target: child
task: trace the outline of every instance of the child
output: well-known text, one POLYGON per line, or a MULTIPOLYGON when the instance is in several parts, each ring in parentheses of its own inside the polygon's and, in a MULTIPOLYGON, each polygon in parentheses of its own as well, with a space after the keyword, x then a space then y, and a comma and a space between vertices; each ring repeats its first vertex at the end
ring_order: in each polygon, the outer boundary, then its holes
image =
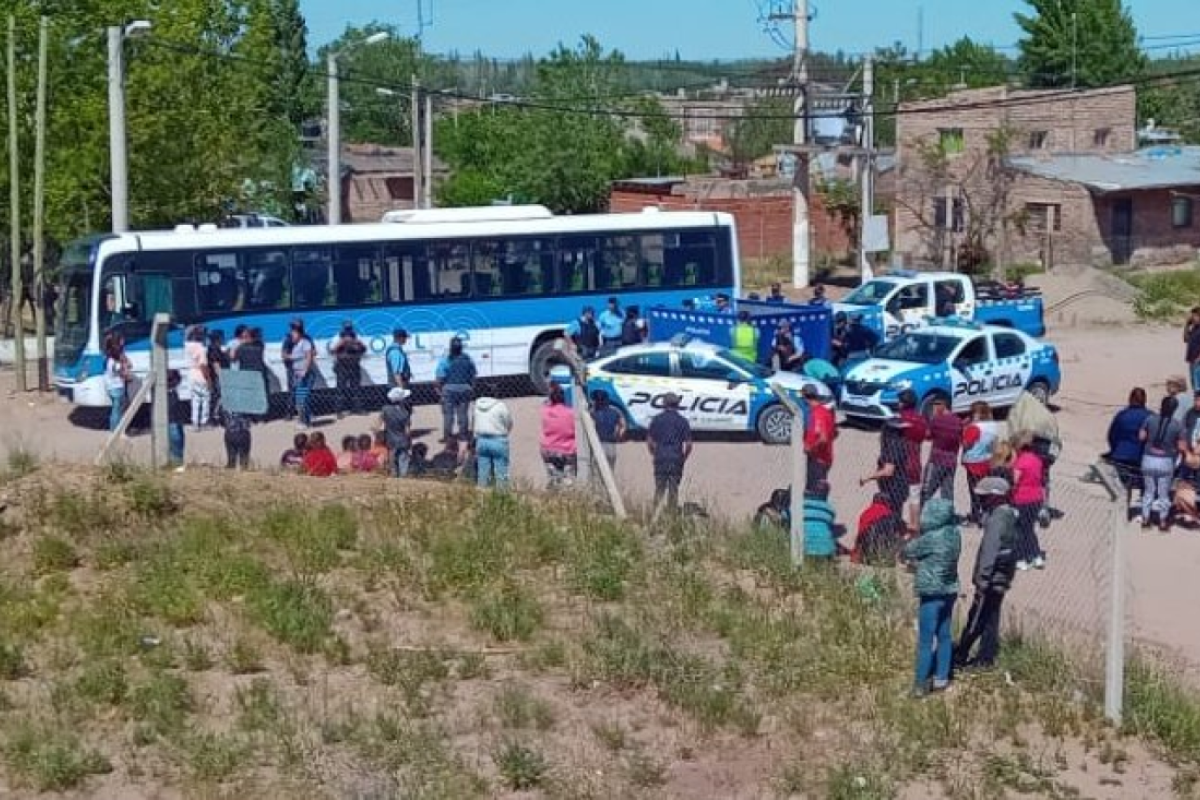
POLYGON ((375 431, 373 442, 370 448, 370 452, 375 458, 381 470, 386 468, 390 463, 390 452, 387 445, 387 440, 386 431, 375 431))
POLYGON ((178 472, 182 472, 184 468, 185 450, 185 425, 190 416, 190 407, 186 408, 181 404, 178 393, 178 389, 181 383, 181 376, 177 370, 169 370, 168 375, 168 424, 169 464, 178 472))
POLYGON ((372 437, 368 434, 363 434, 357 437, 357 448, 352 462, 354 470, 360 472, 374 472, 378 470, 380 466, 380 462, 375 456, 372 451, 372 437))
POLYGON ((337 468, 339 473, 349 473, 355 471, 355 462, 357 458, 357 437, 353 435, 348 435, 343 437, 342 442, 342 451, 337 457, 337 468))
POLYGON ((227 456, 227 468, 232 469, 236 468, 248 469, 251 446, 251 433, 249 420, 245 415, 229 412, 224 414, 225 426, 224 440, 227 456))
POLYGON ((323 432, 314 432, 310 437, 301 468, 302 473, 308 475, 316 477, 329 477, 337 474, 338 470, 336 458, 328 447, 323 432))
POLYGON ((294 435, 293 443, 293 447, 282 454, 280 460, 280 467, 287 469, 298 470, 302 464, 308 445, 308 435, 305 433, 298 433, 294 435))

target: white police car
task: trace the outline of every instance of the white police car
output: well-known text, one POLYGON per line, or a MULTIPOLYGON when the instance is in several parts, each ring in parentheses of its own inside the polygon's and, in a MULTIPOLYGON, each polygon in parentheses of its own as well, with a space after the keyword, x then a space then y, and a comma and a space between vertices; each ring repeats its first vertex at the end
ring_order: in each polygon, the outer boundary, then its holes
POLYGON ((850 368, 844 376, 839 405, 846 417, 885 419, 895 415, 899 392, 909 389, 915 392, 924 413, 937 400, 947 400, 954 412, 966 413, 974 401, 983 400, 998 409, 1013 405, 1025 390, 1044 402, 1059 389, 1061 376, 1056 348, 1013 329, 954 320, 943 320, 900 336, 874 350, 873 357, 850 368))
POLYGON ((769 383, 775 383, 799 403, 804 386, 814 386, 821 397, 833 401, 832 393, 823 383, 798 374, 786 372, 775 373, 726 349, 709 343, 679 339, 668 343, 653 343, 622 348, 615 354, 592 362, 587 369, 587 385, 589 396, 597 390, 604 391, 613 405, 623 411, 631 428, 644 429, 664 407, 663 397, 672 392, 681 397, 680 411, 695 431, 732 432, 756 432, 768 445, 790 442, 791 414, 770 388, 769 383))

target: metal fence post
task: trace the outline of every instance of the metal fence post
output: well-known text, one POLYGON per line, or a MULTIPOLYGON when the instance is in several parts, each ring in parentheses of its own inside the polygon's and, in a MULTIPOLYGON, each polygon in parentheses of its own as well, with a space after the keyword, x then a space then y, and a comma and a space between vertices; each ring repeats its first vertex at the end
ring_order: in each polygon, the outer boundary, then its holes
POLYGON ((1111 539, 1111 558, 1109 596, 1109 614, 1107 630, 1104 709, 1106 718, 1118 727, 1122 723, 1125 662, 1124 650, 1125 638, 1125 557, 1124 535, 1128 526, 1126 509, 1123 505, 1126 493, 1118 475, 1112 466, 1102 462, 1093 466, 1093 472, 1110 495, 1109 528, 1111 539))
POLYGON ((168 378, 168 358, 167 337, 170 326, 170 317, 166 314, 156 314, 153 321, 152 337, 151 368, 155 385, 152 406, 152 453, 151 464, 156 468, 165 467, 170 462, 169 427, 170 396, 168 378))
POLYGON ((804 412, 794 400, 779 386, 771 384, 772 389, 779 400, 792 414, 791 441, 791 458, 790 517, 789 536, 792 565, 801 566, 805 559, 804 502, 804 491, 806 484, 806 456, 804 448, 805 418, 804 412))

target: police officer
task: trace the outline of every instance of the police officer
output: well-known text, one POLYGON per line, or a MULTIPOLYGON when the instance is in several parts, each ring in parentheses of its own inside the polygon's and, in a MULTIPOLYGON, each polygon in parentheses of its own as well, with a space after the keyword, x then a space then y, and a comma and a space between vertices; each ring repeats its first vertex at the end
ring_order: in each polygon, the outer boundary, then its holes
POLYGON ((753 363, 758 363, 759 330, 750 321, 749 311, 743 310, 738 313, 738 320, 732 330, 732 351, 753 363))
POLYGON ((404 349, 409 337, 408 332, 402 328, 398 328, 393 331, 393 343, 384 351, 388 377, 388 386, 408 389, 412 375, 409 359, 404 349))
POLYGON ((604 311, 599 315, 598 322, 601 336, 600 355, 604 356, 609 355, 616 351, 621 344, 624 316, 621 310, 618 299, 614 297, 609 297, 604 311))
POLYGON ((601 331, 595 320, 595 312, 591 306, 585 306, 582 310, 580 317, 568 326, 567 335, 574 345, 580 358, 586 361, 595 358, 599 352, 601 341, 601 331))
POLYGON ((643 325, 639 315, 639 310, 637 306, 630 306, 625 309, 625 317, 622 326, 620 342, 621 346, 627 346, 639 344, 643 341, 643 325))
POLYGON ((864 360, 870 357, 871 351, 879 344, 879 337, 877 333, 865 325, 862 314, 855 314, 850 317, 850 323, 845 333, 844 344, 848 361, 855 361, 864 360))

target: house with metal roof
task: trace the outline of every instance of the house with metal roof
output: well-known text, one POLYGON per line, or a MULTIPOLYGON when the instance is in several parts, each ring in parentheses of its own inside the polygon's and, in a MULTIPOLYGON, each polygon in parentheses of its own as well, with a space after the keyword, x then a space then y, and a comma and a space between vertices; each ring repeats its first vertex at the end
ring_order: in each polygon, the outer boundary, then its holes
POLYGON ((1026 90, 1001 87, 955 92, 944 98, 902 104, 897 119, 897 159, 896 231, 898 251, 912 263, 964 268, 991 263, 1089 264, 1180 263, 1193 259, 1200 245, 1200 226, 1193 209, 1200 196, 1200 149, 1168 142, 1137 149, 1142 137, 1136 127, 1136 92, 1130 85, 1091 90, 1026 90))

